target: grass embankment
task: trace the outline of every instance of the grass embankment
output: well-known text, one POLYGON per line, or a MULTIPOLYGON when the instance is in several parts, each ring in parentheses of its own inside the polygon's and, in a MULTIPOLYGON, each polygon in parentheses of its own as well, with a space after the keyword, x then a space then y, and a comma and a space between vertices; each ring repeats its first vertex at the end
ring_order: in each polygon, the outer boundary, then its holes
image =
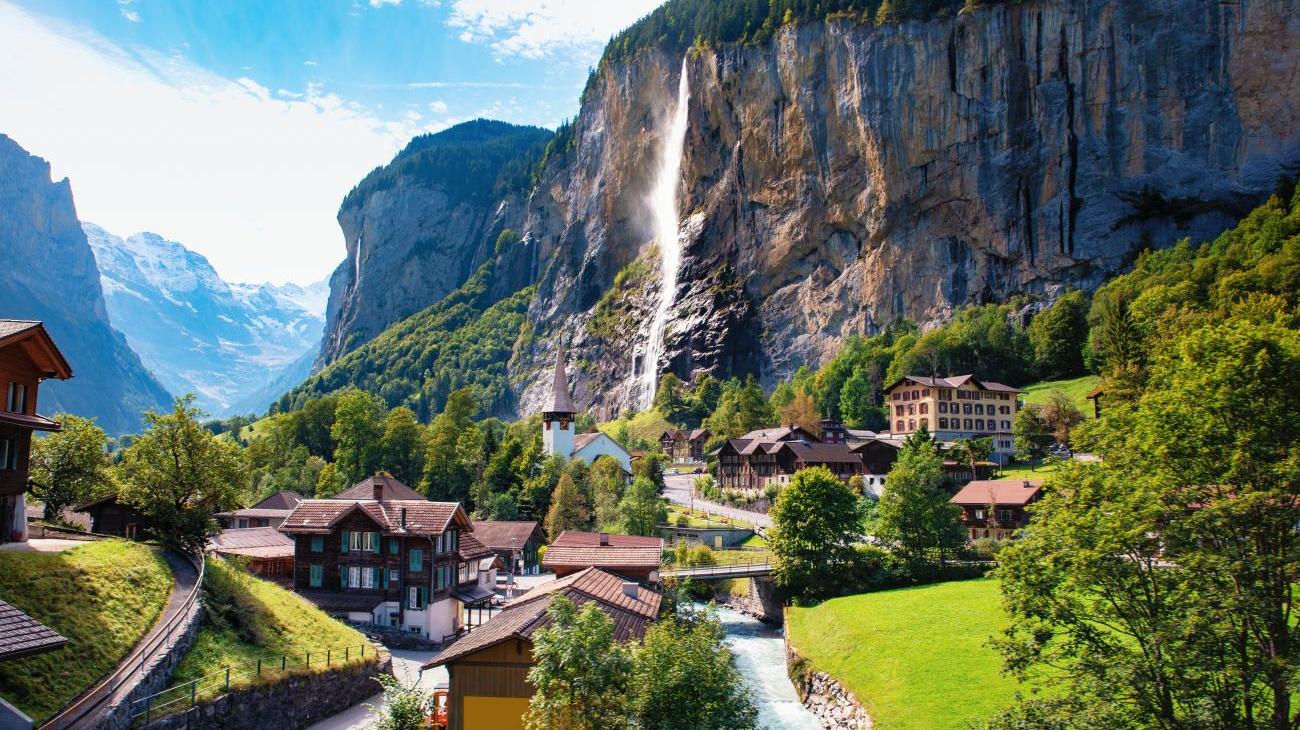
POLYGON ((152 627, 171 593, 174 577, 159 551, 141 544, 117 540, 103 540, 58 553, 0 552, 0 598, 68 638, 68 645, 55 651, 5 662, 0 675, 0 694, 39 723, 116 667, 119 662, 152 627))
POLYGON ((832 675, 862 702, 879 730, 964 730, 1011 704, 1022 685, 1000 673, 1001 657, 985 643, 1006 625, 996 581, 983 579, 945 583, 856 595, 830 600, 814 607, 789 609, 787 631, 792 648, 816 669, 832 675))
POLYGON ((1089 375, 1067 380, 1043 381, 1026 386, 1024 390, 1023 399, 1026 404, 1041 404, 1046 403, 1051 393, 1056 390, 1062 391, 1084 414, 1086 418, 1093 418, 1093 404, 1085 397, 1088 392, 1095 388, 1100 381, 1099 376, 1089 375))
POLYGON ((337 666, 344 660, 344 647, 351 647, 348 656, 353 662, 359 658, 359 647, 367 642, 361 633, 329 616, 297 595, 273 583, 256 578, 238 567, 219 559, 209 559, 205 579, 205 609, 204 622, 192 647, 182 660, 172 679, 173 685, 215 675, 214 679, 200 683, 199 697, 216 695, 224 689, 224 668, 231 665, 231 687, 245 686, 262 681, 275 681, 289 673, 325 670, 326 649, 332 650, 330 666, 337 666), (280 656, 291 655, 286 664, 287 672, 280 672, 280 656), (262 659, 264 670, 260 679, 256 672, 256 661, 262 659), (311 651, 311 667, 304 666, 305 653, 311 651))

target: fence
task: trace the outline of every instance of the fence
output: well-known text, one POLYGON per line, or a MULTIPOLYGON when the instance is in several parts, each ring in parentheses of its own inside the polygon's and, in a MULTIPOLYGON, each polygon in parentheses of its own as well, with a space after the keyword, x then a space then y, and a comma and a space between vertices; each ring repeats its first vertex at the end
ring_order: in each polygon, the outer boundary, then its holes
POLYGON ((103 680, 90 691, 76 698, 41 723, 42 730, 58 730, 75 727, 95 716, 105 704, 114 698, 125 684, 143 672, 148 661, 155 657, 160 648, 170 645, 179 630, 184 626, 201 590, 206 567, 203 555, 196 556, 184 555, 196 568, 198 573, 196 581, 178 611, 172 615, 160 631, 140 644, 103 680))
MULTIPOLYGON (((307 651, 302 654, 286 654, 225 667, 221 670, 165 689, 156 693, 132 700, 129 716, 132 721, 143 718, 145 726, 154 719, 197 704, 199 700, 211 694, 229 692, 232 683, 247 677, 259 678, 277 673, 286 675, 297 672, 308 672, 313 664, 328 666, 348 663, 354 660, 366 661, 368 645, 363 643, 339 648, 307 651)), ((373 647, 369 647, 371 658, 378 656, 373 647)))

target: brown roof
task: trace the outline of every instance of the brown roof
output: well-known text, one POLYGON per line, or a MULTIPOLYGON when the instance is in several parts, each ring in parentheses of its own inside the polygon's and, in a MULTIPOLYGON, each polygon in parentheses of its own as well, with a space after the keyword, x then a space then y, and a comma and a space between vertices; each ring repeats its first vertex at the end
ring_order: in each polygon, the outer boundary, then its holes
POLYGON ((698 428, 691 431, 687 435, 687 440, 695 440, 698 438, 707 438, 710 434, 709 430, 702 428, 698 428))
POLYGON ((44 416, 23 414, 0 410, 0 423, 26 429, 55 432, 62 429, 60 424, 44 416))
POLYGON ((471 524, 458 503, 450 502, 433 502, 425 499, 413 500, 359 500, 347 501, 336 499, 305 499, 291 512, 279 529, 288 534, 329 534, 340 520, 355 511, 362 511, 386 534, 436 535, 444 531, 453 519, 468 528, 471 524), (405 511, 405 526, 401 520, 405 511))
POLYGON ((11 659, 49 651, 59 648, 67 643, 67 639, 3 600, 0 600, 0 660, 11 659))
POLYGON ((596 547, 601 545, 601 537, 605 538, 608 546, 619 547, 654 547, 661 550, 665 544, 663 538, 654 536, 643 536, 601 533, 566 530, 551 543, 551 548, 559 546, 568 547, 596 547))
POLYGON ((971 382, 983 390, 1013 393, 1018 393, 1023 391, 1013 387, 992 381, 983 381, 976 379, 970 374, 956 376, 940 377, 905 375, 883 389, 887 393, 906 381, 929 387, 957 388, 966 383, 971 382))
POLYGON ((214 513, 218 516, 227 517, 240 517, 259 518, 282 519, 288 516, 292 511, 292 509, 262 509, 251 507, 226 512, 214 513))
POLYGON ((379 595, 345 591, 304 590, 296 592, 299 596, 315 605, 322 610, 330 613, 353 612, 371 612, 385 599, 379 595))
POLYGON ((71 367, 40 321, 27 320, 6 320, 0 320, 0 348, 23 341, 26 353, 39 368, 43 377, 59 379, 69 379, 73 375, 71 367))
POLYGON ((591 547, 549 546, 543 558, 542 566, 546 568, 567 567, 595 567, 615 569, 622 568, 645 568, 653 570, 659 566, 662 561, 662 547, 591 547))
POLYGON ((806 438, 812 441, 820 441, 818 437, 797 425, 788 425, 774 428, 754 430, 738 438, 752 441, 769 442, 786 440, 792 437, 799 438, 806 438))
POLYGON ((473 534, 480 542, 494 549, 512 550, 521 549, 534 534, 540 533, 541 528, 539 523, 535 521, 490 521, 473 521, 473 534))
POLYGON ((249 509, 256 509, 279 510, 291 511, 296 505, 304 499, 303 495, 291 490, 279 490, 260 501, 250 506, 249 509))
POLYGON ((603 435, 599 432, 590 432, 575 436, 573 448, 575 452, 584 448, 596 440, 603 435))
POLYGON ((472 532, 462 532, 458 539, 458 546, 457 553, 460 558, 466 560, 472 560, 496 555, 493 550, 478 540, 472 532))
POLYGON ((556 362, 553 374, 550 400, 542 411, 552 413, 576 413, 577 410, 570 397, 565 366, 565 351, 562 344, 557 350, 556 362))
POLYGON ((273 527, 260 527, 256 528, 235 528, 223 530, 213 537, 209 544, 210 550, 225 555, 238 555, 259 558, 274 558, 293 557, 295 544, 294 540, 273 527))
POLYGON ((1030 502, 1040 493, 1043 480, 976 480, 968 483, 955 495, 950 499, 950 503, 961 505, 987 505, 991 503, 1009 506, 1022 506, 1030 502))
POLYGON ((426 496, 409 487, 390 475, 380 474, 369 477, 348 489, 330 498, 336 500, 374 500, 374 490, 376 483, 382 487, 382 496, 384 500, 426 500, 426 496))
POLYGON ((787 449, 793 452, 800 460, 810 463, 850 463, 861 462, 861 456, 849 448, 847 444, 841 443, 832 444, 824 443, 790 442, 781 442, 777 450, 787 449))
POLYGON ((624 580, 593 567, 574 575, 544 584, 506 605, 503 610, 487 622, 442 651, 422 668, 445 664, 506 640, 517 637, 527 640, 539 629, 548 626, 551 622, 546 610, 554 596, 564 595, 580 605, 593 602, 614 620, 614 636, 617 641, 641 639, 648 624, 657 616, 662 598, 658 592, 638 586, 636 599, 623 594, 624 580))

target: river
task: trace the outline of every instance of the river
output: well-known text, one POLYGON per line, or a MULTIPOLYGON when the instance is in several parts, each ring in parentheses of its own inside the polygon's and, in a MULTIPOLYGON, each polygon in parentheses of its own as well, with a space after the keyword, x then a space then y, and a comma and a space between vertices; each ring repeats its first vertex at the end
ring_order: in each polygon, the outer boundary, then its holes
POLYGON ((759 711, 759 726, 768 730, 822 730, 819 722, 801 703, 794 687, 787 674, 782 629, 766 625, 749 616, 726 607, 717 607, 717 614, 727 634, 727 641, 734 654, 737 666, 751 692, 759 711))

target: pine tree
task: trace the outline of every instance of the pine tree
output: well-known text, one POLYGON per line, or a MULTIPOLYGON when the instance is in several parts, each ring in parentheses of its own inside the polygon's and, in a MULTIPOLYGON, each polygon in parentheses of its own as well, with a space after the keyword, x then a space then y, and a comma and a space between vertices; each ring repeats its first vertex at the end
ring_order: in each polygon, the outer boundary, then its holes
POLYGON ((590 514, 581 492, 569 474, 562 474, 552 495, 550 507, 546 515, 545 526, 549 538, 553 540, 566 530, 579 530, 588 527, 590 514))

